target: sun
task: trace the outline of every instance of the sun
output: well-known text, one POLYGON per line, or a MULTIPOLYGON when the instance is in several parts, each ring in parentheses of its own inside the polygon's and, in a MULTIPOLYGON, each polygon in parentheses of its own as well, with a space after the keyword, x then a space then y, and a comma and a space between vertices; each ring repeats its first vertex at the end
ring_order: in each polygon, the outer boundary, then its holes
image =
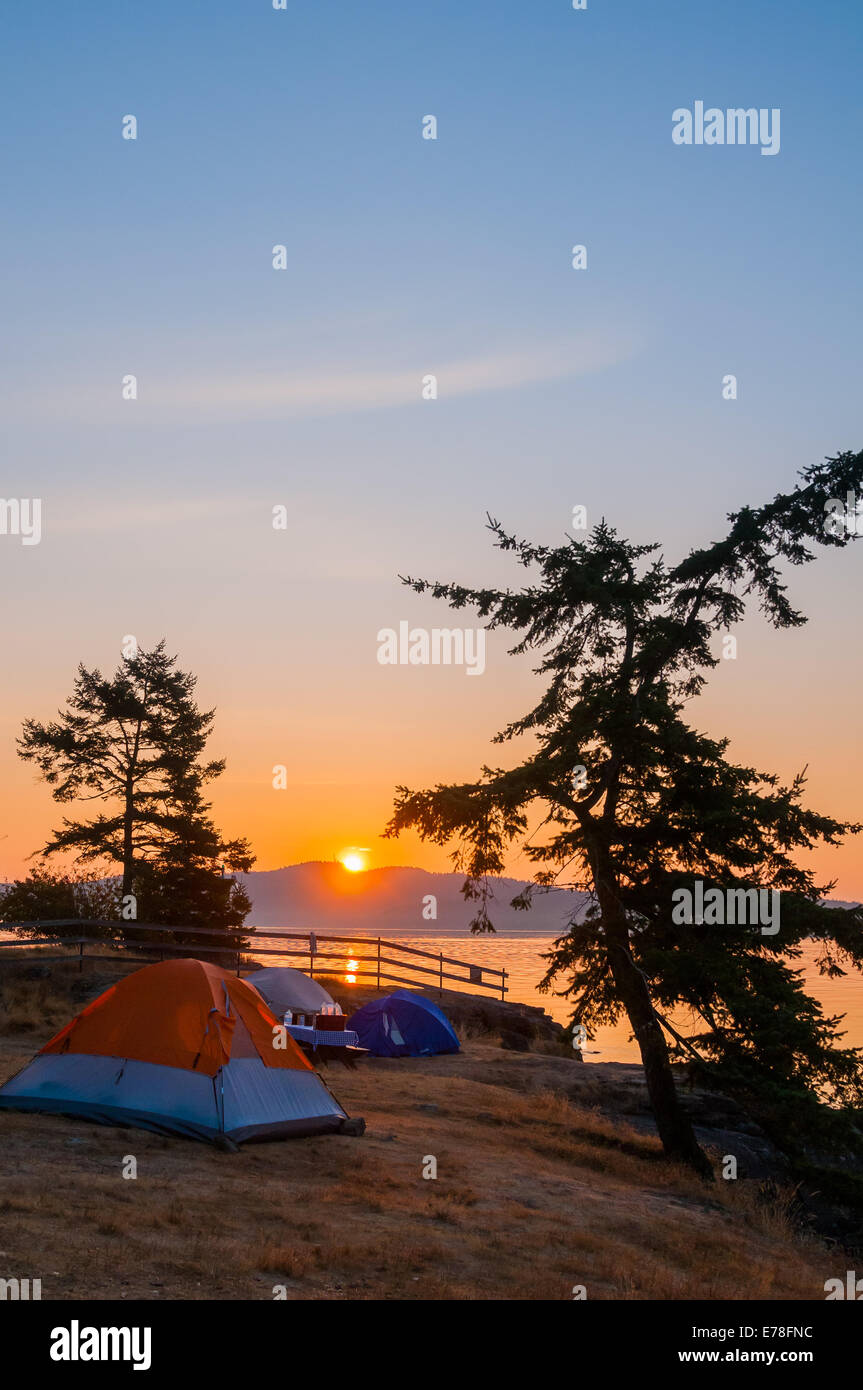
POLYGON ((346 869, 351 872, 359 872, 365 870, 365 862, 361 854, 356 852, 348 852, 342 856, 341 862, 346 869))

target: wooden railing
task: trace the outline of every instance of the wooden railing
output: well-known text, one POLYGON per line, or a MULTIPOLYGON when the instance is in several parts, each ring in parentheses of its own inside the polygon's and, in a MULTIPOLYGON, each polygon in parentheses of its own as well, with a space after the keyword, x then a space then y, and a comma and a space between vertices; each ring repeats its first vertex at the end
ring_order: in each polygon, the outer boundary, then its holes
POLYGON ((249 958, 270 957, 297 957, 297 965, 311 975, 339 976, 349 983, 361 978, 374 979, 378 988, 389 982, 444 991, 444 981, 496 993, 505 1001, 507 990, 506 970, 408 946, 389 938, 322 934, 311 931, 250 928, 230 935, 203 928, 162 926, 148 923, 66 919, 49 921, 1 923, 0 929, 44 929, 44 935, 28 935, 0 941, 0 963, 4 948, 53 945, 76 946, 81 970, 86 946, 121 948, 132 953, 158 952, 161 960, 170 955, 189 955, 190 943, 178 944, 170 937, 207 937, 198 949, 208 955, 228 957, 237 974, 250 969, 249 958), (341 950, 320 950, 321 944, 339 943, 341 950), (258 941, 288 942, 292 945, 260 946, 258 941), (87 928, 99 928, 103 934, 96 936, 84 934, 87 928), (141 939, 139 933, 152 934, 162 939, 141 939), (368 955, 358 951, 359 946, 372 948, 368 955), (67 935, 65 929, 78 929, 81 934, 67 935), (455 974, 445 966, 462 970, 468 974, 455 974), (412 957, 420 958, 430 964, 415 964, 412 957), (337 968, 321 962, 338 962, 337 968))

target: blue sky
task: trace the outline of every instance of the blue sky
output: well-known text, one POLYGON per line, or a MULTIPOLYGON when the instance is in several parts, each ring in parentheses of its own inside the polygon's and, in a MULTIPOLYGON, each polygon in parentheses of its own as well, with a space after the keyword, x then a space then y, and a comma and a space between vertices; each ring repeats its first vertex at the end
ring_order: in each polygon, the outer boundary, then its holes
MULTIPOLYGON (((577 476, 589 490, 593 462, 614 460, 638 510, 666 502, 644 480, 658 464, 672 492, 692 478, 695 440, 703 473, 718 465, 729 482, 752 479, 751 447, 762 456, 768 488, 794 463, 853 441, 858 332, 861 115, 854 102, 863 12, 853 4, 738 4, 602 3, 577 14, 562 2, 313 6, 292 0, 286 13, 250 0, 240 4, 8 6, 4 28, 8 213, 3 247, 11 282, 7 373, 29 407, 49 377, 76 396, 78 422, 97 425, 106 445, 90 457, 88 481, 116 479, 118 442, 160 471, 147 440, 134 439, 112 393, 118 362, 137 372, 159 429, 156 392, 172 384, 176 410, 200 446, 182 472, 192 482, 232 483, 236 441, 222 437, 224 423, 252 423, 270 457, 257 474, 271 477, 286 443, 276 385, 275 427, 261 402, 189 409, 186 396, 306 364, 321 374, 431 370, 516 356, 559 361, 561 375, 514 388, 450 402, 454 435, 477 418, 507 474, 517 478, 526 453, 543 452, 553 486, 577 476), (753 149, 680 149, 670 142, 670 110, 698 99, 782 108, 782 152, 769 160, 753 149), (618 369, 567 376, 567 355, 599 339, 597 359, 618 369), (727 370, 741 379, 735 410, 722 409, 715 382, 727 370), (589 272, 572 272, 567 251, 576 240, 589 246, 589 272), (121 141, 118 117, 132 111, 139 119, 138 142, 121 141), (439 141, 419 141, 419 118, 437 114, 439 141), (289 271, 272 272, 269 247, 288 246, 289 271)), ((404 470, 402 419, 359 420, 349 401, 325 431, 327 470, 350 488, 359 463, 389 487, 404 470)), ((321 415, 309 410, 289 434, 319 464, 321 415)), ((419 468, 440 464, 439 440, 422 424, 419 468)), ((477 472, 485 505, 491 468, 487 459, 477 472)), ((50 448, 38 467, 68 472, 50 448)), ((40 427, 63 431, 62 408, 40 427)), ((177 483, 176 459, 164 460, 165 477, 177 483)), ((29 408, 24 437, 38 445, 29 408)), ((463 463, 448 446, 456 477, 463 463)))
MULTIPOLYGON (((258 0, 34 5, 7 0, 0 22, 4 183, 3 496, 43 496, 47 531, 38 551, 0 546, 3 580, 21 596, 5 619, 10 666, 0 740, 0 768, 36 815, 53 813, 10 749, 20 718, 60 699, 77 660, 112 665, 122 633, 167 639, 197 670, 230 735, 228 791, 269 761, 291 692, 291 723, 305 728, 323 709, 343 731, 341 799, 350 801, 352 735, 381 770, 376 807, 387 801, 394 777, 420 781, 428 769, 415 758, 417 720, 426 720, 428 747, 456 721, 466 732, 452 759, 467 776, 527 686, 499 653, 493 681, 424 686, 412 718, 402 719, 404 690, 375 684, 373 633, 411 615, 394 576, 406 570, 479 580, 499 571, 480 530, 486 508, 538 539, 559 539, 577 502, 639 539, 664 539, 671 553, 719 534, 726 511, 790 485, 797 469, 841 448, 860 448, 861 5, 846 0, 733 0, 720 6, 695 0, 593 0, 579 13, 566 0, 363 3, 258 0), (671 142, 671 111, 701 98, 707 105, 781 108, 781 153, 768 159, 755 148, 679 148, 671 142), (267 514, 282 501, 292 513, 288 546, 275 550, 267 514), (418 383, 427 371, 439 375, 440 399, 422 403, 418 383), (138 375, 139 401, 120 401, 120 378, 138 375), (363 715, 337 704, 345 684, 358 691, 363 715), (570 268, 573 243, 588 245, 588 271, 570 268), (721 400, 721 378, 738 375, 739 400, 721 400), (287 245, 288 271, 271 269, 273 244, 287 245), (420 139, 422 116, 439 120, 438 141, 420 139), (125 114, 137 115, 138 141, 120 139, 125 114)), ((759 630, 705 711, 755 744, 767 766, 813 759, 836 806, 835 725, 853 745, 860 662, 847 608, 859 585, 859 553, 829 557, 797 581, 813 627, 778 644, 759 630), (776 714, 775 696, 793 681, 801 707, 776 714)), ((348 842, 370 843, 366 808, 348 842)))

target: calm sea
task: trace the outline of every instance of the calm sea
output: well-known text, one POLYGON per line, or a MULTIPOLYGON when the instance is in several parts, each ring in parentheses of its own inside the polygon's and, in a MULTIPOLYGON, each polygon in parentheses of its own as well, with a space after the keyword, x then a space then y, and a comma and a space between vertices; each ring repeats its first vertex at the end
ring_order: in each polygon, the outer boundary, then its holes
MULTIPOLYGON (((391 935, 393 942, 507 972, 507 999, 538 1005, 559 1022, 567 1023, 572 1009, 568 1001, 552 993, 540 994, 537 987, 546 969, 541 956, 552 948, 553 936, 525 934, 478 937, 469 934, 433 935, 391 935)), ((832 979, 820 975, 814 963, 819 949, 813 944, 805 944, 798 965, 803 972, 807 992, 817 999, 828 1016, 844 1015, 844 1046, 863 1046, 863 975, 850 971, 844 978, 832 979)), ((628 1022, 600 1030, 585 1052, 585 1060, 630 1062, 640 1060, 636 1045, 630 1040, 628 1022)), ((326 961, 327 973, 350 974, 349 963, 357 961, 360 971, 374 963, 375 948, 358 944, 351 946, 350 936, 345 935, 344 963, 326 961)), ((686 1013, 671 1016, 671 1021, 686 1036, 688 1021, 686 1013)), ((444 980, 445 987, 481 993, 473 986, 444 980)), ((284 961, 308 970, 307 957, 284 961)), ((321 950, 340 952, 340 946, 321 942, 321 950)), ((434 962, 407 957, 417 963, 434 969, 434 962)), ((461 975, 468 971, 445 965, 444 970, 461 975)), ((261 964, 276 964, 275 957, 261 958, 261 964)), ((391 951, 388 958, 395 959, 400 953, 391 951)))
MULTIPOLYGON (((390 936, 387 940, 427 952, 507 972, 507 999, 538 1005, 559 1022, 567 1023, 571 1009, 568 1001, 552 993, 540 994, 537 988, 546 968, 541 956, 552 947, 552 936, 524 934, 478 937, 465 933, 442 935, 429 932, 390 936)), ((844 1015, 844 1046, 863 1046, 863 976, 855 972, 834 980, 820 975, 814 963, 818 948, 813 944, 805 944, 800 962, 807 991, 819 1001, 828 1016, 844 1015)), ((355 970, 373 969, 377 948, 352 941, 350 935, 338 933, 338 941, 321 941, 319 950, 333 953, 336 959, 318 960, 316 972, 350 977, 355 970)), ((628 1023, 600 1030, 585 1050, 586 1061, 638 1061, 638 1050, 629 1037, 628 1023)), ((308 956, 260 956, 261 965, 288 964, 308 971, 308 956)), ((422 977, 435 984, 437 977, 435 961, 409 956, 410 960, 435 972, 425 978, 406 970, 403 983, 418 983, 422 977)), ((474 985, 444 979, 444 987, 482 994, 474 985)), ((672 1016, 671 1021, 686 1035, 688 1022, 686 1014, 672 1016)), ((445 972, 467 976, 467 970, 445 964, 445 972)), ((389 960, 398 959, 400 952, 389 950, 389 960)), ((0 930, 0 939, 9 939, 13 934, 0 930)), ((264 946, 263 927, 256 938, 264 946)), ((396 965, 387 968, 395 974, 401 973, 396 965)), ((387 941, 381 948, 387 956, 387 941)))

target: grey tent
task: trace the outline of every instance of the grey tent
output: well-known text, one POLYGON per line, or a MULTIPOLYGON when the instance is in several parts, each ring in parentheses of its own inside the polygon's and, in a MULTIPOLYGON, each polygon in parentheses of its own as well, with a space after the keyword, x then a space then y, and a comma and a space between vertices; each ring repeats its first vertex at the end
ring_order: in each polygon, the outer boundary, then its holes
POLYGON ((317 1014, 325 1004, 333 1005, 333 999, 322 986, 299 970, 287 967, 271 967, 259 970, 245 977, 245 981, 257 989, 277 1018, 282 1018, 287 1011, 309 1015, 317 1014))

